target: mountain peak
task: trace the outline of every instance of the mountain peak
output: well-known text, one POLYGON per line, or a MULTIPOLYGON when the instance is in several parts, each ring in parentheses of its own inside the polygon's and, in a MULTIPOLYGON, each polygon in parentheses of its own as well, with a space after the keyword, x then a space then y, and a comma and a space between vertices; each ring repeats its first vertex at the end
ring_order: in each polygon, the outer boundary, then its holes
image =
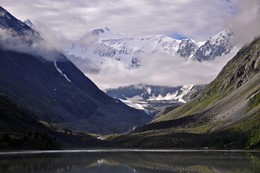
POLYGON ((29 19, 27 19, 22 22, 24 23, 31 28, 35 30, 36 28, 36 27, 33 22, 29 19))
POLYGON ((20 33, 25 33, 27 31, 31 31, 32 33, 32 29, 28 26, 16 18, 12 15, 6 10, 2 7, 0 5, 0 28, 5 29, 11 29, 16 32, 22 34, 20 33))
POLYGON ((197 49, 198 49, 197 45, 196 45, 194 40, 187 38, 189 39, 186 39, 182 40, 179 46, 179 50, 178 48, 177 53, 179 53, 182 57, 187 58, 194 54, 197 49))
POLYGON ((230 42, 231 36, 232 38, 233 33, 227 29, 224 29, 224 30, 209 38, 195 53, 192 58, 192 59, 200 61, 213 60, 215 57, 222 56, 229 53, 233 47, 230 42))
POLYGON ((214 40, 223 39, 227 39, 233 35, 233 34, 230 30, 226 29, 225 29, 221 31, 215 35, 209 38, 211 39, 208 40, 214 40))

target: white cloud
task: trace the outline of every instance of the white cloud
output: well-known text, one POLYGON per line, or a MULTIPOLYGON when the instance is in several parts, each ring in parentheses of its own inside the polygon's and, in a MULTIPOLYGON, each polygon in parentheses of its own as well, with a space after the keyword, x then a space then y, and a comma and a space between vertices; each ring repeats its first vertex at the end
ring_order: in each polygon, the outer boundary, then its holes
POLYGON ((230 14, 230 4, 225 0, 213 0, 209 1, 203 0, 146 0, 120 0, 116 1, 112 0, 85 0, 62 0, 64 1, 56 0, 9 0, 7 1, 2 1, 1 4, 14 15, 23 20, 28 18, 35 22, 40 22, 56 31, 61 31, 68 37, 75 40, 91 29, 107 26, 116 32, 122 33, 121 32, 137 35, 162 34, 169 35, 176 33, 182 34, 197 40, 203 40, 223 29, 224 25, 223 17, 224 17, 230 14))
MULTIPOLYGON (((251 41, 254 36, 259 35, 260 29, 260 25, 259 21, 260 15, 260 0, 254 0, 191 0, 120 0, 116 1, 112 0, 62 0, 9 0, 7 1, 1 1, 1 5, 9 11, 15 16, 22 20, 29 18, 34 22, 39 24, 41 33, 48 42, 50 47, 54 46, 56 50, 63 47, 64 39, 63 32, 66 37, 73 39, 77 39, 92 29, 107 26, 116 33, 128 33, 132 35, 141 35, 160 34, 169 35, 177 33, 190 37, 197 41, 204 40, 220 31, 226 26, 236 33, 236 43, 244 43, 244 41, 251 41)), ((154 56, 142 58, 142 68, 134 70, 128 70, 119 62, 106 58, 107 63, 103 63, 98 71, 90 65, 88 66, 80 67, 83 72, 87 72, 91 71, 93 73, 86 73, 99 87, 103 88, 114 87, 132 84, 141 83, 159 85, 169 85, 173 86, 187 84, 195 84, 208 83, 213 80, 225 64, 234 55, 230 54, 228 56, 219 58, 214 61, 201 63, 195 62, 184 62, 181 57, 154 56)), ((73 62, 80 64, 82 60, 74 57, 73 62)), ((86 63, 91 65, 91 62, 86 63)))
POLYGON ((258 0, 248 0, 244 1, 238 0, 234 0, 233 4, 236 4, 237 8, 237 13, 234 15, 226 19, 226 23, 227 27, 231 29, 234 32, 235 36, 234 40, 235 44, 242 44, 242 45, 246 42, 251 42, 256 36, 260 36, 260 1, 258 0))
POLYGON ((204 62, 186 61, 181 57, 175 56, 175 57, 163 55, 153 55, 142 58, 141 63, 141 67, 138 69, 129 70, 119 61, 114 60, 110 58, 105 58, 105 62, 100 66, 99 73, 94 73, 86 72, 85 74, 95 82, 101 89, 114 88, 121 86, 126 86, 132 84, 145 83, 143 84, 161 85, 174 86, 192 84, 205 84, 211 82, 217 75, 227 62, 233 57, 237 50, 237 49, 231 53, 225 56, 218 58, 213 61, 204 62))
POLYGON ((61 54, 57 50, 56 48, 51 45, 53 44, 49 44, 49 42, 41 38, 37 33, 33 33, 29 31, 26 34, 20 35, 13 31, 14 30, 4 29, 0 28, 0 45, 1 49, 8 50, 12 50, 12 51, 30 54, 40 57, 41 57, 48 61, 53 61, 62 58, 61 54))

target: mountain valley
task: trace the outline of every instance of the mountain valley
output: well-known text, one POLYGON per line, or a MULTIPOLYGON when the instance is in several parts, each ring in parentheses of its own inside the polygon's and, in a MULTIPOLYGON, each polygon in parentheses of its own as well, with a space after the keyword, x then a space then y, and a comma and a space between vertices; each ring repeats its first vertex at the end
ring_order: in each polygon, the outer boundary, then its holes
MULTIPOLYGON (((121 86, 117 88, 106 88, 102 91, 87 75, 91 73, 98 73, 100 67, 105 64, 107 59, 122 63, 127 71, 134 71, 146 67, 144 59, 155 55, 157 59, 166 54, 168 58, 177 58, 181 61, 198 63, 213 62, 229 55, 236 47, 231 40, 234 36, 232 32, 226 29, 204 41, 196 41, 189 38, 180 40, 164 35, 153 35, 136 37, 123 34, 114 33, 107 27, 93 30, 76 41, 66 41, 66 50, 58 50, 50 46, 47 41, 30 20, 23 22, 17 19, 4 8, 0 7, 0 141, 0 150, 27 149, 102 148, 179 149, 260 149, 260 38, 256 37, 251 43, 245 44, 225 66, 210 84, 196 84, 171 86, 146 84, 133 84, 121 86)), ((191 68, 187 68, 194 73, 201 73, 191 68)), ((210 68, 214 68, 214 64, 206 64, 210 68)), ((183 74, 178 74, 181 81, 183 74)), ((182 73, 187 69, 181 69, 182 73)))

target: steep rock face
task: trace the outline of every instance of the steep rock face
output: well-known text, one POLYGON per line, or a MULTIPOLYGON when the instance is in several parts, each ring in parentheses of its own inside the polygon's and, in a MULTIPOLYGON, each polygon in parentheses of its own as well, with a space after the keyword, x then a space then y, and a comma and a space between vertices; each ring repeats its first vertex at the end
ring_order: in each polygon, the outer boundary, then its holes
POLYGON ((195 53, 192 57, 192 59, 200 61, 202 61, 212 60, 216 57, 221 56, 227 54, 231 51, 232 47, 230 43, 230 39, 232 35, 231 31, 225 30, 212 37, 207 41, 202 46, 197 49, 195 53))
POLYGON ((187 40, 182 40, 182 41, 179 46, 179 48, 177 52, 179 54, 183 57, 186 58, 188 58, 194 54, 198 48, 198 46, 190 39, 185 39, 187 40))
POLYGON ((260 48, 260 37, 248 45, 242 48, 233 59, 229 61, 214 81, 209 84, 195 99, 188 103, 170 112, 160 116, 155 120, 156 122, 170 120, 192 115, 199 115, 200 117, 204 117, 209 125, 211 130, 222 128, 238 122, 248 118, 255 115, 259 114, 259 106, 254 106, 254 110, 250 106, 250 99, 254 98, 259 92, 260 86, 259 62, 260 48))
POLYGON ((29 32, 29 31, 33 32, 33 31, 30 27, 26 25, 22 22, 19 20, 18 20, 3 8, 0 5, 0 28, 6 28, 14 30, 20 33, 22 33, 29 32))
POLYGON ((4 30, 9 33, 16 35, 18 34, 18 35, 22 37, 23 35, 23 39, 28 42, 32 40, 30 39, 36 39, 40 40, 41 38, 39 34, 39 33, 32 29, 32 28, 21 21, 17 19, 7 11, 3 8, 0 5, 0 29, 4 30), (31 40, 28 40, 29 39, 31 40))
POLYGON ((222 81, 222 86, 220 87, 224 90, 232 91, 233 89, 237 89, 256 75, 259 75, 260 67, 260 39, 255 39, 251 44, 246 46, 242 48, 234 58, 229 62, 228 63, 222 71, 221 71, 216 80, 218 81, 222 81), (230 73, 231 69, 233 73, 230 73))
POLYGON ((45 49, 41 50, 35 49, 32 45, 36 42, 40 43, 45 41, 39 35, 39 34, 23 23, 1 8, 2 17, 0 21, 3 30, 11 30, 9 41, 15 40, 19 41, 12 43, 17 47, 6 47, 6 40, 1 38, 0 45, 0 92, 9 97, 36 115, 39 119, 76 130, 97 133, 117 133, 127 131, 135 126, 145 123, 151 118, 148 115, 141 111, 129 107, 117 100, 112 99, 103 92, 89 79, 79 70, 63 55, 57 51, 45 49), (30 53, 22 53, 15 49, 21 47, 29 50, 30 53), (40 37, 33 37, 36 35, 40 37))
MULTIPOLYGON (((229 101, 230 103, 230 107, 229 108, 225 106, 227 110, 223 110, 223 113, 219 113, 220 109, 215 111, 214 115, 220 114, 218 115, 225 114, 224 112, 231 108, 231 103, 235 103, 233 106, 235 110, 235 105, 245 103, 255 94, 259 91, 259 72, 260 66, 259 62, 260 48, 260 38, 259 38, 255 40, 250 44, 246 46, 241 49, 233 59, 229 61, 219 74, 216 79, 209 84, 194 100, 187 104, 166 115, 158 118, 162 120, 166 117, 172 119, 183 116, 192 114, 201 113, 206 110, 215 110, 218 106, 216 105, 229 101), (236 98, 236 100, 232 100, 232 98, 236 98)), ((246 111, 243 116, 243 118, 246 114, 246 111)), ((202 115, 209 115, 207 113, 202 115)), ((212 112, 208 111, 206 112, 212 112)))

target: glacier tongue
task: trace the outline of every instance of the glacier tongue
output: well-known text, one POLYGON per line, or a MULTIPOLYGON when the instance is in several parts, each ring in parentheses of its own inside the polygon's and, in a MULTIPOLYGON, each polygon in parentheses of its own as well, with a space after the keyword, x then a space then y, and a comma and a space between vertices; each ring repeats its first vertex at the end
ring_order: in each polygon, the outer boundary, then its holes
POLYGON ((139 85, 132 85, 124 87, 121 87, 113 89, 107 89, 106 92, 108 95, 116 99, 120 100, 129 106, 134 107, 134 108, 143 110, 148 113, 152 115, 153 115, 161 110, 166 107, 171 106, 177 106, 181 104, 185 103, 188 101, 191 94, 204 88, 205 85, 187 85, 174 87, 164 86, 157 86, 141 84, 137 84, 139 85))

